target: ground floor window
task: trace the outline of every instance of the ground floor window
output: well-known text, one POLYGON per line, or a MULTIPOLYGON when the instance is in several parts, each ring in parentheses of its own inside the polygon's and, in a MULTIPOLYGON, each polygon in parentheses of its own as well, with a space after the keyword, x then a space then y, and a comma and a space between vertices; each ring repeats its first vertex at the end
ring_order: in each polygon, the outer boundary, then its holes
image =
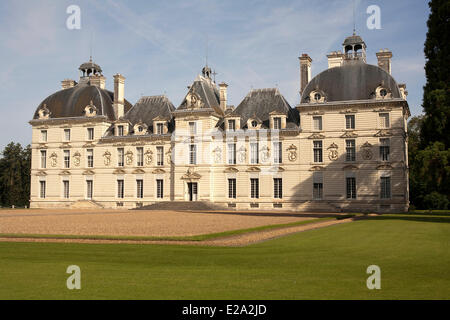
POLYGON ((121 198, 120 199, 124 198, 124 180, 117 180, 117 198, 121 198))
POLYGON ((381 177, 381 199, 390 199, 391 197, 391 178, 389 177, 381 177))
POLYGON ((137 198, 143 198, 143 181, 142 179, 138 179, 136 180, 137 188, 137 198))
POLYGON ((283 197, 282 188, 282 179, 280 178, 274 178, 274 198, 281 199, 283 197))
POLYGON ((163 181, 162 179, 158 179, 157 181, 156 179, 157 187, 157 198, 162 199, 164 197, 163 190, 163 181))
POLYGON ((228 179, 228 198, 232 199, 236 199, 236 179, 228 179))
POLYGON ((63 195, 65 199, 69 199, 70 196, 70 192, 69 181, 63 181, 63 195))
POLYGON ((46 197, 46 181, 40 181, 40 198, 45 199, 46 197))
POLYGON ((86 198, 88 199, 92 199, 93 197, 93 181, 91 180, 87 180, 86 183, 86 198))
POLYGON ((346 180, 346 198, 349 199, 356 199, 356 178, 354 177, 347 177, 346 180))
POLYGON ((315 200, 319 200, 323 199, 323 183, 318 183, 320 182, 313 184, 313 199, 315 200))
POLYGON ((257 199, 258 197, 259 199, 259 179, 250 179, 251 181, 251 198, 257 199))

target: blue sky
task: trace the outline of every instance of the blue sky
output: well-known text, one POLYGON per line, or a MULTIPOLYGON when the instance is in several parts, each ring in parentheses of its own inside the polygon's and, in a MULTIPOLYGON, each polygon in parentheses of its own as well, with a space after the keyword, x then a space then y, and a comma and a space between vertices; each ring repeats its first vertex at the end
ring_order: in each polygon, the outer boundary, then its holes
MULTIPOLYGON (((0 150, 11 141, 29 144, 31 139, 31 128, 28 123, 37 107, 44 98, 60 89, 60 81, 67 78, 78 80, 78 66, 89 59, 92 41, 94 61, 101 66, 107 79, 107 89, 113 90, 113 74, 120 73, 126 77, 125 96, 133 105, 143 95, 166 94, 175 106, 179 105, 191 83, 205 64, 206 49, 208 44, 209 65, 217 71, 216 81, 229 83, 229 104, 237 105, 252 88, 278 87, 293 107, 299 102, 299 65, 298 58, 301 53, 308 53, 313 59, 313 76, 327 68, 327 53, 340 49, 345 37, 351 35, 353 28, 353 0, 216 0, 162 1, 136 0, 132 1, 112 0, 55 1, 1 0, 0 5, 0 73, 1 121, 0 150), (66 28, 67 7, 74 4, 81 8, 81 30, 70 30, 66 28)), ((408 101, 413 115, 420 114, 425 79, 423 46, 426 36, 429 11, 426 0, 355 0, 357 33, 362 36, 368 47, 368 63, 376 64, 376 52, 382 48, 389 48, 394 54, 392 65, 393 76, 400 83, 406 83, 409 94, 408 101), (369 30, 366 25, 367 7, 374 4, 381 8, 381 30, 369 30)))

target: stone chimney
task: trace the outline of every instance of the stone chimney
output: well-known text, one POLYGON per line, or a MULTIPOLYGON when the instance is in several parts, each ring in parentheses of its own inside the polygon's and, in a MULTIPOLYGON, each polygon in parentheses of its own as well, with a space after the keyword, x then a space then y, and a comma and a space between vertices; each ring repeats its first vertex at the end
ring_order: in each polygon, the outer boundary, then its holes
POLYGON ((125 77, 119 74, 115 74, 117 75, 114 75, 114 111, 117 119, 123 118, 124 114, 124 87, 125 77))
POLYGON ((102 89, 105 89, 106 78, 104 76, 100 75, 95 75, 90 77, 90 84, 94 86, 96 86, 102 89))
POLYGON ((224 113, 227 108, 227 89, 228 85, 225 83, 221 83, 219 84, 220 92, 220 107, 224 113))
POLYGON ((342 65, 344 61, 344 54, 340 51, 333 51, 335 52, 331 52, 328 56, 327 54, 328 62, 328 67, 329 69, 342 66, 342 65))
POLYGON ((70 79, 66 79, 62 81, 61 82, 63 91, 64 89, 68 89, 73 87, 78 83, 75 81, 70 79))
POLYGON ((383 49, 376 53, 376 54, 378 61, 378 66, 383 69, 390 74, 391 74, 391 59, 393 56, 392 52, 387 49, 383 49))
POLYGON ((300 63, 300 95, 301 95, 309 82, 310 82, 311 78, 311 68, 312 60, 309 56, 308 54, 303 54, 301 55, 303 56, 299 57, 300 63))

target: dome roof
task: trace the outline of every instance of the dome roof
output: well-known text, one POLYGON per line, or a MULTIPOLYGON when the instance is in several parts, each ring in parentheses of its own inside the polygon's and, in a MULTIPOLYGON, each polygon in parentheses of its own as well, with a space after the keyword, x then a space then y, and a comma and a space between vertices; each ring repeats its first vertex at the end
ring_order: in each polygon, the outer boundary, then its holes
POLYGON ((356 44, 365 44, 364 40, 358 35, 354 34, 354 35, 347 37, 344 41, 343 46, 351 45, 356 44))
MULTIPOLYGON (((85 114, 85 108, 92 102, 97 109, 97 115, 102 115, 113 121, 116 120, 113 107, 114 93, 109 91, 87 83, 82 82, 71 88, 59 91, 49 96, 40 104, 35 113, 33 119, 39 119, 39 111, 45 105, 50 113, 50 118, 83 117, 85 114)), ((126 99, 124 111, 126 113, 132 106, 126 99)))
POLYGON ((319 74, 310 81, 302 93, 301 103, 308 103, 311 93, 315 91, 321 92, 325 97, 326 102, 361 100, 368 100, 374 98, 376 89, 380 86, 388 90, 391 94, 391 98, 402 98, 397 83, 391 75, 377 66, 367 64, 361 61, 346 61, 343 66, 328 69, 319 74))

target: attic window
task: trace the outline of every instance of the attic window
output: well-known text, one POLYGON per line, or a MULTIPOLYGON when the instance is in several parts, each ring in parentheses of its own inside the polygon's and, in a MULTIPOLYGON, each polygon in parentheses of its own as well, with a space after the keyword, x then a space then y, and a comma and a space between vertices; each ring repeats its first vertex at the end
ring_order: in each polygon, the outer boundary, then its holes
POLYGON ((258 122, 255 120, 254 119, 251 123, 252 127, 255 128, 258 126, 258 122))
POLYGON ((320 101, 322 97, 320 93, 316 93, 314 96, 315 101, 320 101))
POLYGON ((138 132, 143 132, 143 127, 141 126, 138 127, 138 132))
POLYGON ((385 89, 381 89, 380 92, 380 96, 382 97, 386 97, 387 95, 387 90, 385 89))

